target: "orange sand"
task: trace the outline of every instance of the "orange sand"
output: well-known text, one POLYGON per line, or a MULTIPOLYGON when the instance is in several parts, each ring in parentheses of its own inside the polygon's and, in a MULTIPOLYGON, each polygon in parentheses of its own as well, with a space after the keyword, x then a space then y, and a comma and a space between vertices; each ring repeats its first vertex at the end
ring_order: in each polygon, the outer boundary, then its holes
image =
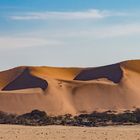
POLYGON ((90 113, 94 111, 105 111, 109 110, 118 111, 131 110, 136 108, 140 108, 140 60, 128 61, 104 67, 96 68, 64 68, 42 67, 19 67, 9 70, 0 73, 0 111, 11 113, 21 114, 29 112, 35 109, 46 111, 50 115, 60 115, 64 114, 69 113, 74 115, 82 113, 90 113), (43 89, 41 84, 46 84, 46 87, 43 89), (28 82, 29 84, 25 83, 28 82))

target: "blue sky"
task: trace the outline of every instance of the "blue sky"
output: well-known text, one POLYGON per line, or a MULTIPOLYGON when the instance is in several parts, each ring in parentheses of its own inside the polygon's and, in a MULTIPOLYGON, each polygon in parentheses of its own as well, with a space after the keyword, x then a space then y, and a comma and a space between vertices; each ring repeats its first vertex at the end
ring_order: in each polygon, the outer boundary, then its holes
POLYGON ((97 66, 109 64, 130 59, 140 59, 140 0, 23 0, 25 1, 17 0, 4 0, 0 2, 0 68, 1 70, 21 65, 39 65, 62 66, 76 66, 80 67, 89 66, 97 66))

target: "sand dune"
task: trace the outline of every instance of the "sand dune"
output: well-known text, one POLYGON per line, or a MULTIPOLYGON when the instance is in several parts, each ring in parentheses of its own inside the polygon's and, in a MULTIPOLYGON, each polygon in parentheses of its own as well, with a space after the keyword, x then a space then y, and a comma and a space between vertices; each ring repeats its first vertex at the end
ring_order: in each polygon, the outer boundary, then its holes
POLYGON ((0 72, 0 89, 4 88, 5 86, 11 82, 22 73, 23 69, 24 71, 23 67, 16 67, 18 68, 14 68, 6 71, 0 72))
POLYGON ((90 113, 94 111, 105 111, 109 110, 118 111, 131 110, 136 108, 140 108, 140 86, 139 88, 140 81, 140 60, 135 60, 131 61, 128 61, 106 66, 95 68, 65 68, 43 67, 19 67, 9 70, 0 73, 0 111, 4 111, 4 112, 20 114, 32 111, 34 109, 46 111, 50 115, 60 115, 64 114, 69 113, 74 115, 82 113, 90 113))
POLYGON ((122 73, 123 73, 120 67, 120 64, 113 64, 115 65, 103 66, 105 67, 91 68, 85 69, 78 74, 75 78, 75 80, 82 80, 84 81, 97 79, 102 78, 106 78, 116 83, 120 82, 120 81, 122 77, 122 73))
POLYGON ((38 87, 44 90, 46 89, 48 85, 47 83, 48 82, 44 80, 35 76, 33 76, 30 74, 30 70, 27 68, 25 68, 19 76, 18 76, 11 82, 2 89, 3 90, 14 90, 23 89, 32 88, 36 88, 38 87))

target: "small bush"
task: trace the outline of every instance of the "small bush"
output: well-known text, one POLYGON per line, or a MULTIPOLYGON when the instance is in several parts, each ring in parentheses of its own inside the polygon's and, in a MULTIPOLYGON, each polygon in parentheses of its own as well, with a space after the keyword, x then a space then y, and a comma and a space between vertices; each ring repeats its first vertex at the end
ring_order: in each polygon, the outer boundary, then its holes
POLYGON ((136 123, 140 123, 140 109, 136 109, 136 110, 132 112, 128 111, 123 112, 125 113, 115 114, 110 111, 101 113, 95 112, 94 112, 90 114, 82 114, 78 116, 74 116, 74 117, 69 114, 64 115, 62 116, 58 116, 52 117, 47 115, 44 111, 34 110, 32 112, 17 116, 18 115, 9 114, 2 112, 0 112, 0 123, 3 124, 11 124, 30 125, 35 125, 33 126, 40 125, 38 126, 45 125, 60 125, 79 126, 86 126, 90 127, 97 126, 102 126, 118 124, 124 124, 128 123, 129 124, 136 123))

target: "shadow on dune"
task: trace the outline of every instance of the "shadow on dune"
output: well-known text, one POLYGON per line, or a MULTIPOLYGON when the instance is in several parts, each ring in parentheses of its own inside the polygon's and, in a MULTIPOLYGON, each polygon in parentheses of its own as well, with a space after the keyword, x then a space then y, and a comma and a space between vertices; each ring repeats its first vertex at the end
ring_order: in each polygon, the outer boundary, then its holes
POLYGON ((31 75, 29 70, 27 67, 16 79, 11 82, 1 90, 7 91, 10 90, 17 90, 21 89, 34 88, 40 88, 44 90, 46 89, 48 85, 47 81, 46 81, 42 79, 31 75))
POLYGON ((113 81, 115 83, 119 83, 123 75, 123 72, 120 67, 120 64, 113 64, 115 65, 103 66, 104 67, 90 68, 86 69, 80 72, 81 73, 77 75, 74 79, 75 80, 83 80, 81 81, 93 80, 101 78, 107 78, 109 80, 113 81))

